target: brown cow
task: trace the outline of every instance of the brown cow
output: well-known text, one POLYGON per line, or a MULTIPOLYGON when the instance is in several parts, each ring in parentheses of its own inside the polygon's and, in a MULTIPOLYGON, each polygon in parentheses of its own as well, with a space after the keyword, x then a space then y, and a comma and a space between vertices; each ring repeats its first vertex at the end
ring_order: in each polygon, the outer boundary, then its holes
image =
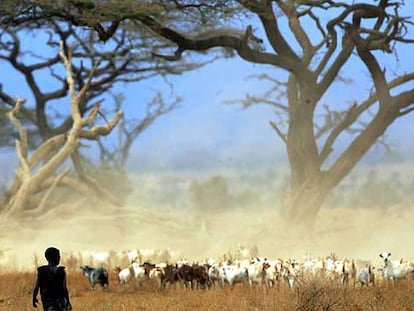
POLYGON ((178 281, 180 280, 178 276, 178 269, 177 265, 169 265, 171 264, 167 265, 163 268, 163 272, 161 275, 161 289, 165 289, 167 284, 167 283, 174 284, 178 281))
POLYGON ((205 289, 208 284, 208 267, 204 265, 196 265, 182 264, 178 269, 177 273, 180 280, 184 283, 186 287, 191 286, 192 289, 200 287, 205 289))

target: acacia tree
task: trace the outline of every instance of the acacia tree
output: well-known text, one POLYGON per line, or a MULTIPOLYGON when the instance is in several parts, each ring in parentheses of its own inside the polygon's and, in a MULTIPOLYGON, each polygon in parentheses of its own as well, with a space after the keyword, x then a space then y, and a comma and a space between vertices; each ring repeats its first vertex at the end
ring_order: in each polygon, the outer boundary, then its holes
MULTIPOLYGON (((414 71, 395 75, 383 69, 378 56, 381 51, 393 55, 401 44, 412 44, 413 40, 407 37, 411 21, 399 14, 406 5, 403 1, 380 0, 375 3, 365 2, 352 3, 329 0, 251 0, 219 1, 185 0, 163 1, 147 1, 148 8, 157 7, 157 12, 146 11, 125 12, 125 7, 132 5, 136 1, 102 3, 98 1, 69 1, 77 10, 75 15, 67 11, 58 13, 73 21, 74 25, 88 26, 99 34, 102 41, 117 32, 117 24, 127 20, 146 27, 168 41, 177 44, 172 54, 170 47, 164 51, 156 51, 152 54, 169 61, 180 61, 188 51, 203 52, 218 47, 233 51, 243 59, 249 62, 267 65, 285 71, 288 79, 282 85, 286 87, 285 97, 277 101, 273 98, 247 100, 270 103, 281 113, 286 116, 287 126, 273 122, 272 126, 285 144, 291 171, 290 183, 284 194, 283 202, 286 213, 292 221, 312 224, 325 198, 351 171, 372 146, 396 120, 414 110, 414 91, 411 85, 414 78, 414 71), (341 70, 346 69, 354 55, 368 72, 372 82, 372 89, 366 98, 360 99, 345 109, 340 108, 343 103, 337 102, 325 106, 326 114, 325 122, 321 123, 314 113, 323 105, 322 98, 331 88, 341 70), (333 149, 335 144, 342 135, 353 129, 358 122, 365 125, 351 136, 351 142, 334 159, 333 149), (211 26, 204 23, 206 13, 216 17, 224 17, 231 12, 231 18, 211 26), (99 13, 99 19, 89 18, 85 11, 99 13), (238 15, 233 12, 240 12, 249 18, 235 19, 238 15), (192 19, 184 23, 179 18, 188 15, 192 19), (265 39, 259 39, 257 33, 264 35, 265 39), (113 9, 109 15, 108 8, 112 4, 113 9), (258 29, 252 28, 253 21, 258 29)), ((15 15, 12 19, 16 24, 34 10, 39 18, 51 8, 36 6, 15 15)))
POLYGON ((394 53, 399 44, 413 44, 413 40, 407 38, 407 30, 411 23, 408 19, 399 15, 404 2, 382 0, 375 4, 364 3, 350 4, 330 0, 315 1, 254 1, 246 0, 237 2, 257 17, 267 40, 266 51, 254 49, 249 42, 252 37, 252 27, 248 25, 244 36, 216 36, 213 30, 208 38, 189 38, 184 31, 178 28, 164 28, 160 22, 150 16, 141 17, 140 21, 164 37, 176 43, 177 48, 173 56, 165 56, 166 59, 180 59, 185 50, 203 50, 218 46, 222 46, 234 49, 240 57, 251 62, 270 65, 287 71, 289 79, 283 84, 286 88, 286 98, 278 102, 271 98, 264 99, 250 98, 250 100, 271 103, 278 111, 287 116, 285 129, 276 123, 272 123, 273 128, 286 145, 291 171, 291 180, 283 199, 284 206, 290 220, 312 224, 323 202, 332 189, 347 176, 359 161, 394 121, 414 110, 414 91, 410 84, 414 78, 414 73, 407 73, 397 76, 387 73, 378 60, 378 52, 394 53), (345 68, 354 53, 369 72, 372 82, 372 90, 368 97, 356 102, 343 111, 337 108, 341 103, 333 103, 326 107, 325 123, 321 123, 316 119, 315 110, 322 105, 322 98, 338 77, 341 70, 345 68), (341 135, 353 129, 358 122, 365 125, 352 136, 351 143, 335 158, 331 159, 334 145, 341 135), (315 36, 307 30, 312 22, 318 32, 315 36), (281 21, 286 21, 287 28, 281 28, 281 21), (366 119, 367 111, 372 116, 366 119), (328 19, 324 21, 327 16, 335 16, 328 19))

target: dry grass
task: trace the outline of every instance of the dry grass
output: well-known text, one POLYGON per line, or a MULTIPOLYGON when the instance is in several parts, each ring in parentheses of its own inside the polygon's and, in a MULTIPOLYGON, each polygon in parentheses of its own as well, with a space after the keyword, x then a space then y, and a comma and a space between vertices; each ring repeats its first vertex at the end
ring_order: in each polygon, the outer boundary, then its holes
MULTIPOLYGON (((267 291, 260 287, 250 288, 240 285, 233 289, 189 290, 178 287, 169 289, 165 291, 159 291, 154 284, 145 284, 140 288, 131 284, 122 286, 113 281, 107 292, 98 287, 94 292, 90 291, 87 279, 80 273, 73 273, 68 275, 68 283, 72 304, 75 310, 89 311, 154 310, 233 310, 313 310, 414 310, 414 282, 410 280, 402 281, 396 285, 384 284, 369 288, 345 289, 335 284, 317 281, 309 282, 294 290, 286 288, 274 289, 267 291)), ((34 273, 17 272, 6 272, 0 275, 0 310, 15 311, 33 310, 31 303, 31 291, 34 273)))

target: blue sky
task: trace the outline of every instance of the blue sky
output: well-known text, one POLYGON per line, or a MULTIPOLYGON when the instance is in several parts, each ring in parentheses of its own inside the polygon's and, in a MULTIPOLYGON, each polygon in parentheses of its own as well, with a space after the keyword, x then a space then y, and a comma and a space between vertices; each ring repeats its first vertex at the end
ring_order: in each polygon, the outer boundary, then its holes
MULTIPOLYGON (((267 90, 260 82, 245 78, 254 73, 263 73, 263 67, 249 63, 237 57, 232 59, 223 59, 196 71, 187 73, 180 77, 175 77, 171 80, 178 95, 183 97, 182 107, 161 119, 136 142, 134 155, 138 163, 142 163, 143 155, 149 154, 152 159, 160 157, 160 166, 167 165, 178 158, 192 162, 195 155, 199 156, 200 166, 205 165, 202 159, 203 151, 206 158, 222 161, 224 165, 231 165, 233 160, 237 160, 237 166, 241 163, 251 164, 256 156, 257 161, 267 161, 267 165, 278 165, 282 159, 286 160, 284 145, 269 125, 269 121, 274 119, 273 112, 269 107, 257 106, 244 110, 238 105, 224 105, 223 101, 242 98, 247 94, 260 94, 267 90)), ((370 91, 372 83, 365 67, 357 57, 352 57, 342 73, 344 77, 352 79, 351 84, 335 83, 321 101, 328 104, 343 105, 354 100, 362 100, 370 91)), ((414 141, 414 113, 396 121, 386 133, 386 140, 393 149, 391 155, 413 153, 414 141)), ((414 70, 411 62, 413 45, 398 49, 398 63, 395 56, 378 52, 382 65, 387 68, 387 73, 395 72, 402 73, 414 70)), ((370 152, 370 159, 387 160, 390 156, 382 146, 374 146, 370 152)), ((414 3, 410 0, 402 13, 407 16, 413 13, 414 3)), ((280 71, 273 69, 266 71, 275 76, 280 76, 280 71)))
MULTIPOLYGON (((143 164, 166 170, 172 166, 180 167, 190 163, 201 168, 219 164, 226 166, 235 162, 239 165, 268 161, 269 166, 276 165, 286 158, 283 144, 269 125, 268 121, 273 120, 273 112, 269 107, 257 106, 244 110, 238 105, 223 104, 225 100, 241 99, 247 94, 260 94, 266 90, 260 82, 247 78, 250 74, 263 72, 263 67, 246 62, 237 57, 232 59, 223 59, 192 72, 188 72, 180 76, 170 77, 169 81, 173 84, 175 94, 183 98, 180 107, 156 121, 149 129, 140 136, 133 146, 130 164, 132 168, 140 168, 143 164)), ((360 94, 368 92, 371 84, 363 67, 359 61, 353 60, 344 73, 355 81, 351 85, 336 84, 323 100, 327 102, 344 102, 361 98, 360 94)), ((397 121, 386 134, 389 142, 394 146, 396 152, 407 152, 413 146, 414 130, 413 124, 414 116, 410 115, 397 121)), ((160 87, 165 87, 157 78, 135 84, 117 88, 124 93, 126 103, 125 112, 136 111, 138 93, 140 99, 150 98, 160 87)), ((13 95, 26 97, 30 103, 30 94, 25 87, 23 80, 1 61, 0 63, 0 79, 5 89, 13 95)), ((412 70, 412 64, 409 60, 412 56, 412 47, 399 51, 401 62, 388 68, 402 72, 412 70), (408 64, 410 68, 403 68, 408 64)), ((386 158, 385 150, 375 146, 370 154, 386 158)), ((10 159, 10 155, 3 151, 0 155, 0 160, 3 164, 10 159)), ((0 176, 10 173, 12 165, 0 171, 0 176)), ((385 65, 393 56, 384 55, 388 59, 382 58, 385 65)), ((53 82, 45 78, 45 86, 53 82)), ((277 74, 274 69, 271 74, 277 74)), ((168 97, 169 90, 165 93, 168 97)), ((109 137, 108 142, 113 138, 109 137)))
MULTIPOLYGON (((246 110, 235 104, 224 104, 225 101, 244 97, 246 93, 253 94, 261 94, 266 90, 260 82, 245 78, 254 73, 263 73, 263 68, 236 58, 231 60, 225 59, 193 72, 186 73, 182 76, 173 79, 174 88, 183 99, 182 107, 158 120, 149 130, 145 132, 135 144, 134 151, 136 160, 142 163, 140 159, 149 159, 145 155, 150 154, 152 158, 164 158, 157 165, 165 165, 180 158, 188 159, 192 156, 194 151, 201 156, 204 151, 206 156, 215 159, 219 158, 224 164, 231 165, 232 160, 237 160, 238 164, 242 163, 251 164, 253 154, 260 161, 266 160, 268 165, 277 165, 282 159, 286 160, 284 145, 269 125, 269 121, 274 119, 273 110, 269 107, 261 105, 253 106, 246 110)), ((333 86, 323 99, 324 102, 340 105, 353 100, 362 100, 361 94, 369 92, 370 80, 360 64, 355 62, 346 72, 354 81, 350 84, 339 83, 333 86)), ((387 140, 393 148, 394 153, 406 153, 413 145, 414 129, 413 124, 414 116, 410 115, 400 119, 392 125, 386 135, 387 140)), ((389 155, 382 146, 374 146, 370 153, 377 159, 386 159, 389 155)), ((409 57, 410 52, 408 48, 400 57, 409 57)), ((204 162, 200 158, 200 167, 204 162)))
POLYGON ((194 72, 187 73, 180 77, 174 79, 174 86, 176 93, 182 97, 182 104, 178 109, 161 118, 147 131, 141 137, 134 146, 137 153, 141 151, 159 154, 169 154, 173 157, 182 156, 195 151, 199 152, 214 153, 225 159, 231 160, 241 153, 256 151, 258 153, 275 153, 281 151, 282 145, 268 123, 273 118, 272 111, 269 107, 259 106, 246 110, 235 104, 226 104, 225 101, 244 97, 247 92, 252 92, 261 88, 260 84, 254 81, 246 81, 246 77, 252 73, 261 71, 255 65, 247 63, 239 59, 228 60, 224 59, 194 72))

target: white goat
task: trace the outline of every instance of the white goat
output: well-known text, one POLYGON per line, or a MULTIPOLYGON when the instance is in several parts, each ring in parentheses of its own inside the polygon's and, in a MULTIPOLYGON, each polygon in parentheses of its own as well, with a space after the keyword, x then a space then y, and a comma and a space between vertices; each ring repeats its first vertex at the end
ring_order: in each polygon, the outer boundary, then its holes
POLYGON ((157 265, 155 268, 150 270, 149 275, 149 279, 154 280, 155 280, 159 287, 161 286, 161 282, 162 278, 165 273, 164 268, 166 267, 163 265, 157 265))
POLYGON ((356 269, 354 260, 351 261, 347 259, 342 259, 340 260, 335 260, 335 275, 338 279, 341 285, 345 285, 348 286, 349 284, 349 279, 353 280, 353 285, 355 288, 356 273, 356 269))
POLYGON ((135 279, 138 285, 142 286, 142 283, 146 278, 145 268, 141 266, 136 262, 133 262, 131 265, 132 271, 135 279))
POLYGON ((264 258, 258 258, 254 257, 251 261, 247 268, 248 270, 249 283, 251 287, 254 283, 259 285, 264 283, 264 277, 266 272, 265 267, 266 259, 264 258))
POLYGON ((130 280, 132 275, 131 272, 131 268, 123 268, 123 269, 118 266, 117 265, 114 269, 115 271, 118 275, 118 280, 120 284, 125 284, 130 280))
POLYGON ((216 264, 213 265, 208 268, 208 276, 210 284, 211 285, 215 287, 215 284, 218 282, 222 288, 224 285, 225 278, 224 271, 224 270, 216 264))
POLYGON ((279 278, 280 274, 281 266, 280 262, 275 260, 266 260, 266 261, 263 266, 264 270, 264 283, 267 289, 274 287, 275 287, 277 281, 279 287, 279 278))
POLYGON ((414 264, 411 262, 405 262, 401 259, 402 260, 389 260, 391 253, 387 251, 383 251, 379 256, 384 259, 384 265, 382 269, 382 276, 384 280, 388 280, 394 282, 397 280, 405 278, 409 275, 414 272, 414 264))
POLYGON ((301 268, 299 263, 297 263, 295 259, 289 259, 285 262, 281 261, 281 274, 280 272, 281 277, 285 280, 290 288, 294 287, 300 273, 301 268))
POLYGON ((360 269, 358 273, 358 280, 362 287, 365 286, 367 286, 368 287, 371 283, 374 287, 375 285, 375 278, 374 271, 375 267, 369 264, 369 265, 360 269))

